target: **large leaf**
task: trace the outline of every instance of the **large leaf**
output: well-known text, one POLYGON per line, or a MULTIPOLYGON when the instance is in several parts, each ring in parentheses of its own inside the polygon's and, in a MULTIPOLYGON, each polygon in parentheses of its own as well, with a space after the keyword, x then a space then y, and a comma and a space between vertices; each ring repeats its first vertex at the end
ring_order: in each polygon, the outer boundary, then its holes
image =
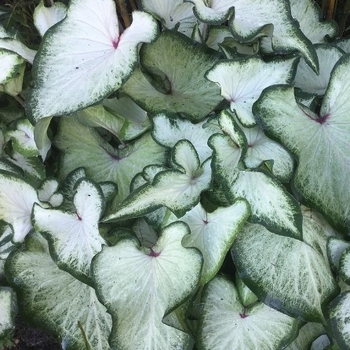
POLYGON ((161 322, 163 317, 187 298, 196 290, 201 267, 201 257, 197 249, 185 248, 181 245, 181 240, 188 232, 187 226, 179 221, 165 228, 156 244, 150 248, 140 247, 136 239, 130 237, 122 239, 114 247, 106 247, 93 259, 93 274, 96 284, 98 295, 107 307, 113 318, 113 327, 110 339, 112 348, 124 349, 165 350, 186 349, 190 336, 161 322))
POLYGON ((296 58, 286 59, 276 59, 267 63, 257 57, 248 57, 250 58, 222 61, 216 64, 206 75, 207 79, 216 83, 221 87, 221 95, 230 103, 230 107, 232 111, 234 110, 240 122, 246 126, 251 126, 256 124, 252 111, 253 104, 258 98, 263 90, 270 85, 289 83, 293 79, 297 62, 296 58))
POLYGON ((260 225, 248 224, 239 234, 234 242, 232 249, 233 259, 241 277, 250 289, 266 304, 276 309, 298 318, 308 321, 324 322, 323 306, 333 298, 338 291, 337 284, 333 277, 328 264, 320 253, 301 241, 293 238, 273 234, 260 225))
POLYGON ((350 82, 345 78, 350 67, 350 56, 345 56, 338 61, 333 71, 330 82, 323 101, 319 115, 305 107, 298 104, 294 98, 293 88, 285 86, 273 87, 266 89, 255 106, 255 112, 266 130, 276 138, 298 157, 299 163, 294 180, 294 186, 303 198, 329 219, 334 226, 340 229, 349 229, 350 201, 349 183, 350 161, 350 153, 346 151, 350 148, 350 125, 349 102, 350 82))
POLYGON ((33 67, 35 72, 34 87, 29 97, 27 108, 29 115, 36 121, 42 118, 52 116, 65 115, 93 104, 101 100, 110 93, 119 88, 132 72, 137 61, 137 47, 139 43, 152 41, 157 34, 157 25, 152 16, 143 12, 133 12, 133 24, 123 32, 119 33, 119 26, 114 2, 110 0, 72 0, 65 19, 48 31, 44 38, 33 67))
POLYGON ((90 282, 90 266, 92 258, 101 250, 105 241, 100 235, 98 228, 98 223, 104 208, 104 200, 101 189, 91 181, 83 179, 77 183, 73 200, 76 212, 72 213, 51 209, 44 209, 38 205, 35 205, 33 211, 33 223, 37 232, 41 232, 48 240, 55 261, 58 267, 69 272, 84 282, 90 282))
POLYGON ((148 132, 142 137, 118 149, 113 147, 102 138, 95 129, 84 126, 72 118, 62 118, 60 121, 60 127, 58 135, 56 135, 55 144, 63 153, 60 165, 60 174, 63 179, 73 170, 80 167, 84 167, 88 177, 98 182, 103 181, 110 181, 115 182, 118 186, 118 200, 123 200, 129 193, 130 184, 133 177, 149 164, 163 164, 165 161, 165 148, 155 143, 148 132))
POLYGON ((106 222, 141 216, 163 206, 167 207, 178 217, 182 216, 199 202, 201 192, 209 188, 211 180, 210 158, 201 164, 197 153, 192 144, 187 140, 181 140, 175 146, 173 150, 172 160, 176 169, 161 171, 156 175, 151 184, 146 184, 130 194, 120 205, 115 212, 104 218, 103 221, 106 222))
POLYGON ((221 207, 210 213, 209 213, 199 204, 179 219, 189 225, 191 233, 182 240, 185 247, 195 247, 199 249, 203 255, 204 262, 201 276, 200 284, 203 285, 213 278, 220 268, 228 251, 239 231, 249 216, 249 206, 244 200, 238 200, 232 205, 225 208, 221 207))
POLYGON ((109 349, 108 338, 111 328, 111 318, 106 309, 98 300, 94 289, 79 281, 66 272, 59 269, 50 257, 46 240, 36 233, 35 233, 27 237, 26 248, 12 254, 6 264, 6 270, 7 278, 17 292, 20 311, 27 321, 51 332, 60 338, 62 347, 67 350, 86 350, 83 331, 92 349, 109 349))
POLYGON ((203 118, 213 110, 219 103, 222 99, 219 92, 219 88, 213 83, 203 78, 206 72, 218 60, 214 56, 206 52, 203 47, 193 45, 192 41, 185 36, 173 31, 164 31, 157 41, 151 44, 144 45, 140 52, 142 69, 136 69, 129 79, 123 86, 123 90, 146 110, 155 113, 165 112, 172 113, 183 113, 189 118, 195 121, 203 118))
POLYGON ((298 330, 298 321, 259 302, 252 307, 248 308, 244 307, 241 303, 236 289, 232 282, 223 277, 215 277, 205 288, 202 297, 202 310, 199 322, 199 332, 198 336, 201 349, 210 350, 222 350, 233 349, 237 350, 256 349, 262 350, 279 349, 284 348, 296 334, 298 330))

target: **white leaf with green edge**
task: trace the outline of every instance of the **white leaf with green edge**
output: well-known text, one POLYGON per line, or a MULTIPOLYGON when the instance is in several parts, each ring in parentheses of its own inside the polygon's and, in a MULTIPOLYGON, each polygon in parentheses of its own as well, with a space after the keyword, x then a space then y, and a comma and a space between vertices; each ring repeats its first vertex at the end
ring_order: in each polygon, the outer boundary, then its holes
POLYGON ((198 17, 200 21, 211 24, 220 24, 226 21, 229 16, 233 14, 234 1, 230 0, 209 0, 211 1, 203 0, 185 0, 194 4, 194 8, 193 10, 194 14, 198 17))
POLYGON ((341 349, 348 350, 350 349, 350 324, 349 320, 350 308, 350 291, 342 293, 335 299, 330 303, 329 308, 329 323, 331 327, 333 335, 337 343, 341 348, 341 349))
POLYGON ((167 207, 178 217, 182 216, 199 202, 201 192, 209 188, 211 183, 211 176, 210 157, 201 165, 197 153, 192 144, 187 140, 181 140, 174 146, 172 157, 172 161, 176 169, 165 170, 158 173, 151 184, 146 184, 130 194, 119 206, 113 213, 103 218, 103 222, 107 222, 129 218, 139 217, 163 206, 167 207))
POLYGON ((304 206, 301 206, 303 218, 302 230, 303 232, 303 241, 308 244, 313 248, 323 255, 325 261, 328 261, 327 248, 327 244, 328 240, 332 237, 337 237, 338 233, 329 225, 322 215, 304 206))
POLYGON ((339 262, 339 275, 342 280, 347 284, 350 285, 350 248, 346 248, 342 254, 341 255, 339 262))
POLYGON ((86 168, 86 175, 97 182, 106 181, 110 181, 115 182, 118 186, 118 191, 117 200, 121 201, 126 198, 130 191, 129 189, 132 178, 138 173, 142 171, 144 167, 150 164, 164 164, 166 159, 165 148, 159 145, 154 141, 148 132, 140 138, 127 144, 124 148, 117 149, 113 147, 108 143, 93 129, 84 126, 72 118, 61 118, 59 130, 54 143, 62 153, 60 168, 60 174, 61 178, 65 177, 72 171, 77 168, 82 167, 86 168))
POLYGON ((54 25, 64 19, 67 13, 67 7, 61 2, 57 2, 51 3, 51 7, 46 7, 43 0, 35 8, 33 15, 34 24, 41 36, 44 36, 47 30, 54 25))
POLYGON ((241 126, 241 128, 245 135, 248 144, 247 151, 243 159, 245 166, 249 168, 257 168, 265 162, 271 160, 273 161, 272 172, 274 176, 282 182, 288 182, 292 176, 295 165, 295 161, 289 152, 278 143, 268 138, 261 129, 261 128, 257 126, 248 128, 241 126))
POLYGON ((58 207, 62 204, 64 199, 62 194, 61 193, 57 193, 59 185, 59 182, 55 179, 51 179, 47 178, 41 185, 39 189, 38 190, 38 197, 41 202, 45 202, 48 203, 54 207, 58 207))
POLYGON ((151 248, 140 247, 138 241, 131 237, 123 239, 112 247, 105 247, 93 260, 92 267, 97 293, 112 315, 114 323, 110 340, 112 348, 153 350, 176 349, 187 349, 186 344, 191 340, 189 335, 166 325, 162 321, 163 317, 183 302, 195 292, 199 279, 202 262, 200 253, 195 249, 182 247, 181 241, 184 236, 189 233, 188 227, 184 223, 178 222, 164 228, 157 243, 151 248))
POLYGON ((235 283, 238 294, 241 302, 244 307, 247 307, 252 305, 258 301, 258 299, 256 295, 245 285, 243 281, 240 277, 238 273, 236 273, 235 276, 235 283))
POLYGON ((0 73, 0 87, 2 87, 12 79, 16 77, 19 73, 24 63, 24 60, 18 55, 10 51, 2 49, 0 49, 1 70, 0 73))
POLYGON ((32 229, 31 218, 31 213, 34 203, 41 203, 38 199, 37 192, 31 185, 18 176, 5 172, 0 172, 0 219, 10 224, 13 230, 13 242, 22 242, 27 234, 32 229))
POLYGON ((335 40, 335 45, 346 53, 350 53, 350 39, 348 38, 342 38, 336 41, 335 40))
POLYGON ((229 22, 234 37, 239 41, 251 41, 258 37, 265 36, 269 36, 273 50, 277 52, 281 52, 298 50, 303 55, 310 66, 316 71, 318 70, 318 62, 316 53, 310 41, 299 28, 298 24, 293 18, 291 14, 289 0, 269 0, 265 1, 257 0, 237 0, 234 5, 234 14, 229 22))
POLYGON ((191 234, 184 237, 182 244, 186 247, 194 247, 200 250, 203 256, 203 266, 201 274, 200 285, 203 285, 213 278, 219 270, 236 236, 246 221, 249 216, 250 212, 248 204, 243 200, 237 200, 234 204, 228 207, 221 207, 210 213, 205 210, 201 204, 199 204, 179 219, 188 224, 191 234))
POLYGON ((243 198, 247 200, 251 208, 251 221, 261 223, 273 232, 301 239, 302 232, 301 225, 302 217, 300 208, 297 202, 283 187, 279 182, 265 172, 244 170, 240 171, 237 167, 240 153, 240 147, 234 152, 232 157, 228 151, 228 142, 223 135, 216 134, 211 137, 209 144, 214 150, 212 165, 214 177, 220 183, 220 187, 224 192, 226 197, 231 203, 238 198, 243 198))
POLYGON ((15 245, 12 241, 13 235, 13 231, 10 225, 3 222, 1 222, 0 225, 0 281, 5 279, 4 270, 4 266, 7 258, 11 252, 12 251, 16 248, 16 243, 15 245))
POLYGON ((297 104, 294 97, 293 88, 285 86, 267 88, 257 102, 255 106, 255 112, 267 133, 277 139, 298 158, 298 167, 294 179, 294 186, 297 192, 301 194, 305 201, 322 213, 336 229, 349 229, 350 202, 349 179, 347 175, 350 171, 350 153, 344 150, 350 149, 350 123, 349 106, 350 82, 345 78, 350 68, 350 56, 346 55, 338 61, 332 73, 330 82, 321 106, 319 115, 305 107, 297 104))
POLYGON ((91 349, 109 349, 108 337, 112 327, 112 321, 104 306, 98 300, 94 289, 76 279, 68 273, 59 269, 50 256, 46 240, 37 233, 29 235, 26 241, 26 249, 12 254, 7 263, 6 272, 9 281, 17 293, 21 315, 27 320, 38 327, 43 328, 55 335, 60 339, 62 347, 67 350, 85 350, 86 346, 82 331, 79 326, 83 329, 91 349))
POLYGON ((156 22, 150 14, 137 11, 133 12, 133 22, 124 32, 120 33, 115 4, 112 0, 71 0, 66 18, 48 31, 44 38, 34 64, 34 87, 28 99, 27 112, 35 122, 44 117, 66 115, 93 104, 101 100, 108 95, 119 88, 132 72, 137 62, 137 46, 142 42, 149 42, 156 38, 158 28, 156 22))
POLYGON ((187 37, 175 31, 164 31, 160 36, 157 41, 151 44, 143 45, 140 51, 141 68, 137 68, 121 89, 148 112, 159 113, 166 111, 170 113, 181 113, 193 121, 197 121, 207 116, 222 100, 219 89, 216 85, 204 78, 205 73, 209 70, 218 59, 206 52, 203 47, 196 45, 187 37))
POLYGON ((5 158, 6 159, 13 164, 23 170, 24 174, 30 179, 35 181, 39 180, 43 181, 46 176, 45 172, 46 170, 44 165, 39 157, 40 156, 32 157, 27 157, 20 153, 14 150, 10 155, 6 155, 5 158))
POLYGON ((193 144, 198 154, 201 163, 212 155, 212 151, 207 144, 210 136, 214 133, 222 132, 221 130, 215 122, 209 122, 205 120, 201 122, 194 124, 187 120, 178 118, 164 113, 153 115, 152 120, 152 135, 154 139, 162 145, 170 148, 174 147, 177 142, 182 139, 187 139, 193 144))
POLYGON ((317 74, 308 66, 303 58, 301 60, 298 66, 295 78, 295 87, 299 88, 304 91, 308 93, 320 95, 324 95, 325 92, 328 85, 332 69, 338 60, 343 56, 343 52, 335 46, 331 46, 328 44, 320 44, 314 46, 319 60, 321 63, 319 71, 319 74, 317 74))
POLYGON ((114 182, 108 181, 104 181, 106 182, 100 182, 99 185, 101 189, 106 202, 110 201, 117 195, 118 191, 118 187, 114 182))
POLYGON ((300 328, 297 338, 290 344, 284 349, 287 350, 310 350, 310 348, 314 340, 316 340, 318 337, 326 332, 325 329, 322 324, 318 323, 310 322, 308 322, 300 328))
POLYGON ((50 123, 52 119, 52 117, 47 117, 49 118, 44 118, 39 120, 34 126, 34 139, 40 155, 44 162, 46 158, 49 151, 51 147, 51 141, 48 136, 48 132, 50 123))
MULTIPOLYGON (((312 0, 289 0, 291 11, 292 17, 296 19, 299 23, 300 28, 303 33, 313 44, 318 43, 323 43, 327 41, 327 37, 332 38, 336 36, 338 29, 336 23, 333 21, 322 21, 322 13, 319 7, 317 2, 312 0)), ((322 60, 318 60, 322 63, 323 65, 322 60)))
POLYGON ((291 341, 298 331, 298 321, 267 306, 260 302, 249 308, 244 307, 241 303, 236 289, 233 283, 224 277, 216 277, 208 283, 203 292, 201 301, 202 305, 198 329, 198 339, 199 347, 204 350, 222 350, 233 349, 237 350, 256 349, 262 350, 281 349, 291 341))
POLYGON ((33 212, 33 224, 36 231, 42 233, 48 240, 53 257, 58 267, 70 273, 84 282, 91 282, 90 267, 92 258, 100 251, 105 243, 99 232, 98 225, 99 220, 104 208, 104 199, 101 189, 91 181, 86 179, 81 179, 76 185, 73 201, 76 211, 75 213, 69 213, 54 209, 44 209, 38 205, 34 205, 33 212))
POLYGON ((339 268, 339 263, 342 255, 344 251, 348 248, 350 248, 350 242, 344 240, 340 238, 334 237, 330 237, 327 244, 327 254, 330 265, 331 266, 333 270, 338 272, 339 268))
POLYGON ((231 32, 227 26, 211 26, 208 31, 208 34, 206 39, 205 42, 206 45, 211 48, 218 51, 220 50, 220 45, 224 40, 226 37, 232 38, 231 32))
POLYGON ((197 20, 193 13, 192 9, 192 5, 181 0, 163 1, 165 0, 141 0, 142 8, 146 11, 151 13, 160 19, 163 25, 168 29, 172 29, 177 28, 178 31, 188 36, 192 35, 193 28, 197 20))
POLYGON ((8 340, 12 338, 14 334, 13 334, 15 327, 15 317, 17 313, 17 300, 16 295, 12 288, 3 286, 0 286, 0 347, 3 341, 8 340))
POLYGON ((33 157, 39 154, 34 138, 34 126, 30 123, 28 119, 22 119, 17 122, 15 130, 9 130, 6 134, 12 141, 12 146, 15 150, 21 154, 26 157, 33 157))
POLYGON ((276 59, 267 63, 260 58, 256 57, 250 57, 241 59, 221 61, 208 71, 206 75, 207 79, 218 84, 221 89, 221 94, 230 104, 230 109, 235 112, 241 124, 248 126, 254 126, 256 123, 252 110, 253 103, 257 100, 261 93, 266 87, 277 84, 290 83, 294 77, 297 61, 296 57, 288 59, 276 59))
POLYGON ((220 128, 224 134, 215 134, 211 136, 208 142, 209 147, 213 149, 213 154, 212 165, 213 171, 220 184, 220 188, 225 185, 234 181, 237 176, 235 169, 239 164, 239 162, 246 151, 247 147, 247 141, 244 134, 235 121, 231 113, 225 110, 223 110, 219 115, 218 119, 220 128))
POLYGON ((33 64, 33 62, 37 52, 34 50, 32 50, 27 47, 19 41, 16 39, 12 38, 8 36, 1 36, 0 34, 0 49, 4 49, 12 52, 20 56, 25 60, 31 64, 33 64))
POLYGON ((25 61, 17 54, 7 50, 0 49, 1 73, 0 71, 0 91, 4 92, 12 96, 18 95, 22 90, 23 77, 25 68, 25 61))
POLYGON ((247 224, 235 240, 231 252, 236 267, 245 284, 266 304, 299 319, 314 322, 324 322, 322 307, 328 303, 338 292, 337 284, 333 277, 328 264, 320 253, 302 241, 289 237, 273 234, 259 224, 247 224))
POLYGON ((131 140, 139 136, 143 133, 150 128, 151 123, 146 112, 127 96, 123 96, 116 98, 106 99, 102 102, 105 109, 114 115, 115 117, 123 120, 123 125, 120 131, 119 136, 122 140, 131 140))

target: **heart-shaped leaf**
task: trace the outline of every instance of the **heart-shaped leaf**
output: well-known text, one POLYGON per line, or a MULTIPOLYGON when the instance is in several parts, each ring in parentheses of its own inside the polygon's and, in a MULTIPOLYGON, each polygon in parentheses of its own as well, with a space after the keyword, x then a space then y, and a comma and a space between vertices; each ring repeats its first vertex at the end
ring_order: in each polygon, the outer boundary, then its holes
POLYGON ((201 349, 209 350, 246 349, 279 349, 284 348, 297 333, 299 322, 295 319, 277 311, 260 302, 249 308, 244 307, 240 301, 239 296, 233 283, 223 277, 215 277, 205 288, 202 295, 202 309, 199 321, 198 338, 201 349))
POLYGON ((156 113, 166 112, 171 113, 182 113, 191 120, 196 121, 204 118, 217 106, 222 99, 220 95, 219 88, 213 83, 204 78, 205 73, 209 70, 218 59, 206 52, 202 46, 194 46, 191 40, 185 36, 175 31, 164 31, 157 41, 151 44, 144 45, 140 51, 141 69, 136 69, 129 79, 123 86, 123 90, 132 98, 144 109, 149 112, 156 113))
POLYGON ((134 11, 132 25, 123 32, 119 33, 119 26, 114 2, 110 0, 72 0, 65 19, 48 31, 44 38, 34 64, 35 73, 34 88, 29 97, 27 107, 28 114, 36 121, 42 118, 51 116, 66 115, 95 103, 101 100, 110 93, 119 88, 132 72, 137 61, 137 47, 139 43, 152 41, 157 36, 157 23, 148 13, 134 11))
POLYGON ((253 103, 257 100, 261 93, 266 87, 277 84, 282 84, 290 82, 294 77, 297 60, 296 58, 287 59, 276 59, 267 63, 257 57, 250 57, 243 59, 221 61, 208 71, 206 75, 207 79, 218 84, 221 88, 221 94, 230 104, 231 110, 235 112, 241 124, 247 126, 251 126, 256 124, 252 111, 253 103))
POLYGON ((122 239, 114 247, 106 247, 93 259, 93 275, 96 283, 97 293, 112 315, 114 324, 110 340, 112 348, 156 350, 187 348, 190 339, 188 335, 161 322, 163 317, 187 298, 195 291, 199 278, 202 260, 198 250, 190 248, 184 248, 181 244, 181 240, 188 232, 188 228, 184 223, 178 222, 165 227, 156 244, 150 248, 142 248, 135 238, 129 237, 122 239))
POLYGON ((315 322, 324 322, 323 306, 331 300, 338 292, 337 284, 333 277, 328 264, 320 253, 301 241, 293 238, 274 234, 270 232, 261 225, 247 224, 234 241, 232 252, 233 259, 241 277, 250 289, 266 304, 276 309, 303 320, 315 322))
POLYGON ((199 204, 179 219, 189 225, 191 231, 190 235, 184 237, 183 244, 186 247, 194 247, 199 249, 203 255, 204 262, 201 277, 200 284, 203 285, 213 278, 219 270, 230 247, 239 231, 249 216, 249 207, 246 201, 238 200, 232 205, 225 208, 221 207, 210 213, 209 213, 199 204))
POLYGON ((90 277, 90 266, 92 258, 101 250, 105 241, 100 235, 98 228, 98 223, 104 208, 104 200, 101 189, 91 181, 86 179, 82 179, 76 184, 75 193, 73 200, 75 208, 75 213, 64 212, 60 210, 50 209, 44 209, 38 205, 35 205, 33 211, 33 224, 37 232, 43 233, 49 242, 53 257, 58 267, 70 273, 84 282, 91 284, 90 277))
POLYGON ((309 203, 324 215, 336 228, 344 230, 349 229, 350 198, 348 173, 350 172, 350 153, 346 151, 350 146, 350 125, 349 102, 350 84, 343 78, 350 68, 350 56, 346 55, 338 61, 332 73, 331 79, 324 98, 319 115, 304 106, 298 104, 295 99, 293 88, 285 86, 267 88, 255 105, 255 112, 267 132, 279 140, 288 149, 298 157, 298 167, 294 179, 294 187, 302 196, 306 203, 309 203))

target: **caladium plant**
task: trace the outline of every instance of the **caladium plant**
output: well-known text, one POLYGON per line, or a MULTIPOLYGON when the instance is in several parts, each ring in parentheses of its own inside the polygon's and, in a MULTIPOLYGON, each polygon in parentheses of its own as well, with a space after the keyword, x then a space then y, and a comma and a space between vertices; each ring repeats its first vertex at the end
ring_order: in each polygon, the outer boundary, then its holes
POLYGON ((40 35, 40 45, 29 48, 3 26, 0 31, 0 346, 11 344, 16 314, 55 335, 64 349, 124 350, 203 349, 213 350, 296 349, 301 350, 350 349, 350 240, 350 180, 350 85, 347 75, 350 68, 349 39, 337 40, 337 28, 334 22, 321 20, 320 10, 314 0, 142 0, 128 27, 119 22, 121 15, 113 0, 70 0, 68 6, 55 0, 49 8, 42 0, 33 13, 33 21, 40 35))

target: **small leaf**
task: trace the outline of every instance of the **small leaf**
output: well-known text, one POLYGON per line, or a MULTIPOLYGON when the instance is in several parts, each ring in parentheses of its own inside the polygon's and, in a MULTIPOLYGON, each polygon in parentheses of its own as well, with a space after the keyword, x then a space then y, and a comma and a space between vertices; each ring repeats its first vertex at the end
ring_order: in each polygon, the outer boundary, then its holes
POLYGON ((17 300, 16 295, 12 288, 8 287, 0 286, 0 346, 7 340, 12 340, 15 327, 15 317, 17 313, 17 300))
POLYGON ((157 36, 157 25, 154 19, 147 13, 134 11, 132 25, 122 33, 119 32, 118 21, 114 2, 110 0, 101 1, 89 0, 72 0, 65 19, 48 31, 44 38, 35 62, 34 88, 28 97, 27 111, 33 120, 37 121, 43 118, 53 116, 66 115, 95 103, 101 100, 115 90, 119 88, 132 72, 137 61, 137 45, 142 42, 149 42, 157 36))
POLYGON ((249 216, 249 206, 244 200, 238 200, 232 205, 225 208, 221 207, 210 213, 209 213, 199 204, 179 219, 189 225, 191 231, 190 235, 184 237, 182 244, 186 247, 194 247, 200 250, 203 255, 204 262, 201 277, 200 284, 203 285, 213 278, 219 270, 230 247, 239 231, 249 216))
POLYGON ((10 224, 13 230, 13 242, 22 242, 32 228, 31 219, 31 213, 34 203, 40 203, 36 191, 33 187, 18 176, 5 172, 0 172, 0 219, 10 224))
POLYGON ((33 209, 33 224, 37 232, 42 233, 48 240, 53 257, 58 267, 70 273, 77 278, 82 279, 83 282, 90 283, 90 267, 92 258, 100 251, 105 243, 104 239, 100 236, 98 228, 98 222, 104 208, 104 199, 101 190, 92 181, 85 179, 81 179, 76 185, 74 198, 73 199, 76 212, 72 213, 64 212, 60 210, 50 209, 44 209, 36 204, 33 209))
POLYGON ((257 100, 261 93, 266 87, 277 84, 289 83, 293 78, 295 73, 297 58, 285 59, 276 59, 267 63, 257 57, 249 57, 244 59, 221 61, 208 71, 206 78, 213 82, 217 83, 221 88, 221 94, 230 104, 230 109, 235 112, 241 124, 248 126, 252 126, 256 124, 252 111, 253 103, 257 100))
POLYGON ((180 222, 165 227, 156 244, 150 248, 141 248, 135 238, 129 237, 122 239, 114 247, 106 247, 93 259, 93 273, 98 295, 111 313, 114 321, 114 325, 110 339, 112 348, 156 350, 187 348, 190 340, 189 335, 162 323, 163 317, 187 298, 194 293, 198 283, 201 266, 201 257, 197 249, 185 248, 181 245, 181 240, 188 232, 187 226, 180 222))
POLYGON ((320 253, 301 241, 293 238, 273 234, 260 225, 247 224, 237 237, 232 248, 232 256, 240 276, 247 285, 265 304, 292 316, 306 321, 317 322, 324 322, 322 307, 332 299, 338 292, 337 284, 333 277, 328 264, 320 253))
POLYGON ((298 329, 298 321, 259 302, 250 308, 244 307, 239 300, 239 296, 233 283, 223 277, 216 277, 205 286, 202 296, 202 310, 200 315, 198 336, 201 349, 210 350, 220 350, 233 349, 237 350, 254 349, 280 349, 285 347, 296 334, 298 329))
POLYGON ((161 114, 157 114, 152 117, 152 122, 153 126, 152 131, 152 135, 157 142, 166 147, 173 148, 176 143, 182 139, 187 139, 192 143, 197 152, 201 162, 202 162, 211 156, 212 151, 208 146, 208 140, 211 135, 216 132, 220 132, 221 130, 215 122, 205 121, 194 124, 187 120, 178 118, 163 113, 161 114))
POLYGON ((46 7, 43 0, 36 7, 34 11, 33 16, 34 24, 41 36, 44 36, 47 30, 54 25, 64 19, 67 13, 67 7, 63 3, 59 2, 54 2, 50 7, 46 7))
POLYGON ((330 237, 328 241, 327 248, 327 255, 331 266, 334 271, 338 272, 339 270, 339 264, 341 257, 343 253, 346 249, 350 248, 350 242, 344 240, 336 237, 330 237))

